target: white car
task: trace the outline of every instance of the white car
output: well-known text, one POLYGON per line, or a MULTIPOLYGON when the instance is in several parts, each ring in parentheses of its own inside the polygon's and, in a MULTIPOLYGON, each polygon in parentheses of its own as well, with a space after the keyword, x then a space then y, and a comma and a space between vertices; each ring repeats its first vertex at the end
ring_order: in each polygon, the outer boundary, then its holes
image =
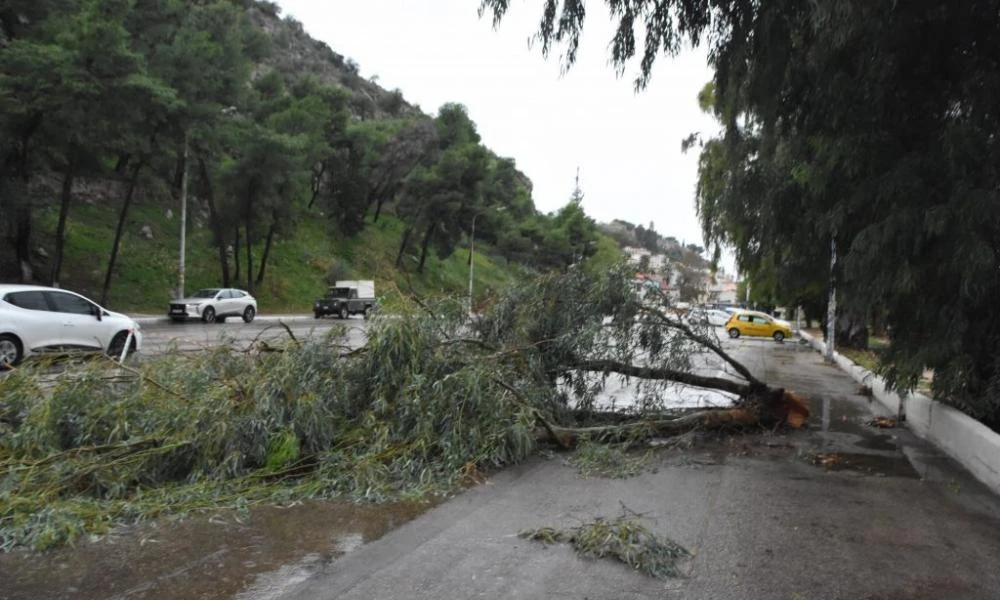
POLYGON ((104 352, 112 356, 121 356, 131 331, 132 340, 129 346, 129 353, 140 350, 142 338, 139 324, 128 316, 107 310, 83 296, 66 290, 39 286, 0 284, 0 368, 16 365, 26 357, 45 353, 72 350, 104 352))
POLYGON ((224 322, 227 317, 241 317, 247 324, 254 320, 257 310, 257 300, 244 290, 229 288, 204 288, 185 298, 171 301, 169 306, 168 317, 176 322, 183 321, 189 318, 196 318, 208 323, 217 322, 224 322))
POLYGON ((712 326, 720 327, 725 325, 731 315, 729 312, 717 309, 710 309, 706 311, 706 316, 708 324, 712 326))
POLYGON ((728 312, 717 309, 704 309, 698 308, 692 310, 688 315, 688 321, 692 324, 706 324, 717 327, 725 325, 730 315, 728 312))

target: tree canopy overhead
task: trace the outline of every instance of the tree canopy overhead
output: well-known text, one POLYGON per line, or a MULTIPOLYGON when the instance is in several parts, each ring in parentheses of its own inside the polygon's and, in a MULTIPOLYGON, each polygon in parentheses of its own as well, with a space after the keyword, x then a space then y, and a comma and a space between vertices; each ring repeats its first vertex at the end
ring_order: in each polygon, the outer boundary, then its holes
MULTIPOLYGON (((687 43, 706 45, 715 76, 711 93, 702 102, 722 123, 723 133, 702 146, 698 208, 709 244, 734 248, 741 271, 762 274, 784 301, 816 300, 828 275, 831 240, 837 245, 838 265, 835 275, 844 311, 866 319, 878 312, 892 335, 883 373, 898 388, 913 388, 924 368, 934 369, 934 393, 996 427, 1000 425, 1000 327, 987 317, 1000 294, 996 249, 1000 247, 997 94, 1000 83, 1000 2, 873 2, 854 0, 832 3, 695 0, 605 0, 616 26, 609 48, 613 65, 622 73, 638 57, 636 87, 641 90, 653 75, 656 58, 677 53, 687 43)), ((565 64, 572 65, 587 14, 582 0, 544 0, 537 36, 544 54, 561 47, 565 64)), ((479 9, 498 22, 510 7, 510 0, 483 0, 479 9)))

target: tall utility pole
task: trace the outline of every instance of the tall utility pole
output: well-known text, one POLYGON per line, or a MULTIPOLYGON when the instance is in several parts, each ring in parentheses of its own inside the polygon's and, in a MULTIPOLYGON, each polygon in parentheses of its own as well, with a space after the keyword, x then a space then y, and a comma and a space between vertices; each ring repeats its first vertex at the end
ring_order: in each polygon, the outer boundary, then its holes
POLYGON ((474 249, 475 227, 476 220, 480 213, 476 213, 473 217, 471 226, 469 260, 469 281, 468 304, 468 314, 471 319, 473 312, 473 293, 474 271, 474 249))
POLYGON ((831 257, 829 279, 829 292, 827 318, 826 339, 826 348, 825 359, 829 362, 833 362, 835 351, 836 319, 836 282, 835 278, 836 256, 836 243, 834 234, 831 238, 831 257))
POLYGON ((188 183, 188 136, 185 130, 184 139, 184 144, 182 164, 181 191, 181 219, 179 270, 178 294, 178 298, 185 298, 185 275, 186 253, 186 227, 187 205, 188 183))
MULTIPOLYGON (((478 212, 473 217, 471 225, 470 238, 469 261, 469 269, 468 314, 471 319, 473 312, 474 258, 474 251, 475 229, 476 220, 479 215, 484 213, 478 212)), ((500 206, 493 209, 495 213, 500 213, 506 210, 506 206, 500 206)))

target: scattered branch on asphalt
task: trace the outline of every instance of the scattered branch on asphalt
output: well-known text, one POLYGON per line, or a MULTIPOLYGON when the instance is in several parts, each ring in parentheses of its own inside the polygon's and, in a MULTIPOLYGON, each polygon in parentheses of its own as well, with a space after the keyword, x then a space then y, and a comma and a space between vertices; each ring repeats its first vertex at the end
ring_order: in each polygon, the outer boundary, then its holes
POLYGON ((638 475, 642 472, 650 458, 649 450, 641 455, 631 455, 616 447, 608 444, 595 443, 585 439, 577 447, 571 457, 567 461, 569 465, 573 466, 582 477, 598 477, 624 479, 638 475))
POLYGON ((657 578, 682 577, 681 562, 690 556, 690 552, 672 540, 656 535, 637 520, 623 516, 609 520, 599 518, 576 527, 566 528, 543 527, 519 532, 519 537, 548 544, 569 543, 580 556, 587 558, 613 558, 646 575, 657 578))

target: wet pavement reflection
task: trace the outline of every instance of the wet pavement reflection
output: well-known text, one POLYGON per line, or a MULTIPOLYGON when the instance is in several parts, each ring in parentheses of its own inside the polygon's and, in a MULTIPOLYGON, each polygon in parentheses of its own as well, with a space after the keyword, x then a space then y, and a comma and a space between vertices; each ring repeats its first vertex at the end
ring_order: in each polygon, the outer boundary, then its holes
POLYGON ((431 507, 430 503, 400 503, 375 506, 341 503, 307 502, 284 508, 258 506, 242 517, 232 512, 193 517, 179 522, 165 522, 121 529, 97 541, 90 541, 41 554, 22 552, 0 555, 0 598, 7 600, 35 599, 112 600, 212 600, 238 597, 267 598, 280 593, 282 587, 410 520, 431 507))

